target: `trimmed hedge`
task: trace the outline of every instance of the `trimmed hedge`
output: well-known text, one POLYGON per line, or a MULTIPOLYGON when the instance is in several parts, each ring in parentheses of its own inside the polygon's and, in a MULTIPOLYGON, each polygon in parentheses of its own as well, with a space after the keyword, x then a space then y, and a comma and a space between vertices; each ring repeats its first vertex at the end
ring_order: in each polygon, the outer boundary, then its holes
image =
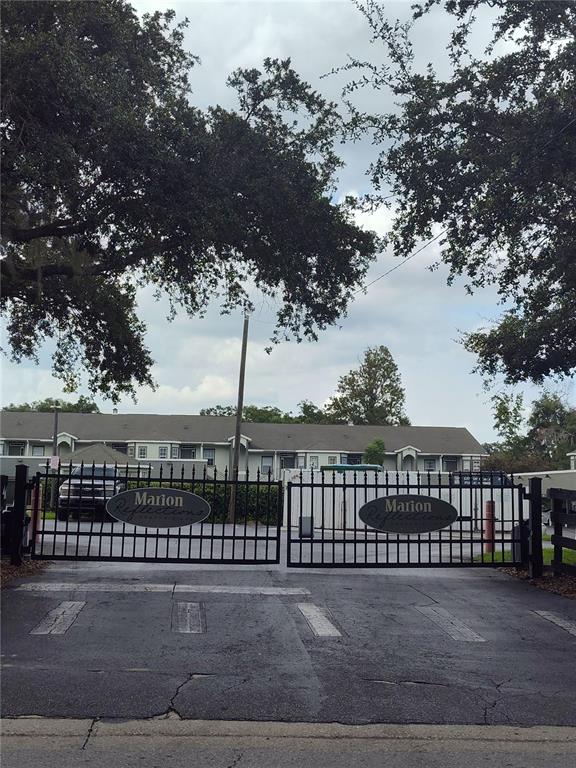
MULTIPOLYGON (((282 517, 282 507, 279 487, 274 484, 263 483, 246 485, 240 482, 236 487, 236 510, 235 523, 243 523, 247 521, 257 521, 259 525, 276 525, 278 521, 278 516, 282 517)), ((138 481, 129 480, 127 489, 132 489, 148 487, 173 488, 191 492, 203 498, 210 504, 211 512, 207 522, 226 523, 228 515, 228 507, 232 485, 231 484, 196 481, 196 482, 165 482, 152 481, 148 482, 143 478, 138 481)))

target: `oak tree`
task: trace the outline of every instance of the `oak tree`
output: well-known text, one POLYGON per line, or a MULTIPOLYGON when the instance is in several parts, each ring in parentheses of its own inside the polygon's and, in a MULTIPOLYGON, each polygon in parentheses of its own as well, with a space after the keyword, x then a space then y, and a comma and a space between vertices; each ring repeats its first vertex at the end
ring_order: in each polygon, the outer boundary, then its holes
POLYGON ((465 346, 477 355, 479 371, 489 378, 501 373, 508 382, 539 381, 549 375, 568 375, 576 368, 576 144, 576 1, 536 0, 425 0, 413 6, 413 18, 407 23, 389 20, 388 6, 369 0, 360 6, 369 23, 374 43, 383 45, 387 60, 385 64, 354 60, 346 68, 360 71, 345 91, 353 113, 350 129, 355 136, 369 134, 379 150, 370 169, 374 190, 369 203, 395 206, 395 221, 387 239, 396 257, 409 257, 420 240, 437 241, 442 261, 450 267, 450 282, 463 275, 470 291, 494 284, 504 307, 498 321, 464 336, 465 346), (454 19, 453 35, 435 48, 447 52, 447 74, 434 63, 422 68, 415 63, 413 32, 416 25, 425 24, 437 5, 454 19), (356 88, 373 88, 377 105, 389 93, 396 106, 387 112, 359 112, 352 105, 356 88), (492 42, 481 57, 473 54, 478 11, 493 14, 492 42))
POLYGON ((239 100, 236 111, 217 106, 202 111, 192 104, 190 74, 196 59, 183 48, 183 24, 174 23, 174 12, 146 14, 140 17, 126 0, 75 2, 6 0, 2 15, 2 178, 3 235, 1 309, 7 320, 7 342, 14 359, 33 358, 45 339, 55 340, 54 372, 73 390, 82 366, 88 373, 89 388, 113 399, 151 382, 152 355, 144 343, 145 327, 138 313, 136 291, 148 284, 170 300, 173 313, 180 307, 192 315, 202 315, 212 297, 218 297, 223 311, 251 307, 247 285, 278 298, 277 326, 272 338, 310 339, 344 313, 376 250, 375 236, 356 226, 348 209, 332 201, 334 174, 339 164, 333 146, 340 129, 339 112, 293 72, 289 61, 265 60, 262 69, 239 70, 228 80, 239 100))

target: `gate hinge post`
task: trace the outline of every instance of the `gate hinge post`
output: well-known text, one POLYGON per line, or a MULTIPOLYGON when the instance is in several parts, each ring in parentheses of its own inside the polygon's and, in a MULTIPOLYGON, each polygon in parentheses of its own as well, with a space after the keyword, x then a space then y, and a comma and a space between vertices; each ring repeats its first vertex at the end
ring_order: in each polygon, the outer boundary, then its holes
POLYGON ((24 529, 24 520, 26 508, 26 500, 28 488, 27 478, 28 466, 23 464, 18 464, 15 469, 15 479, 13 509, 12 510, 10 528, 10 542, 11 564, 18 566, 22 564, 22 541, 24 529))
POLYGON ((543 570, 542 529, 542 478, 530 478, 530 492, 529 494, 530 506, 529 516, 530 526, 528 556, 528 568, 530 578, 538 578, 542 576, 543 570))

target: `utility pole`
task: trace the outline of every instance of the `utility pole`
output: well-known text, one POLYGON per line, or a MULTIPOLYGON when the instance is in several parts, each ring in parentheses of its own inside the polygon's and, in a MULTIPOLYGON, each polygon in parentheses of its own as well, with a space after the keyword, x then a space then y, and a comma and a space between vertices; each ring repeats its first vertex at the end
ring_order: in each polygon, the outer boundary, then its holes
MULTIPOLYGON (((54 407, 53 433, 52 450, 52 455, 50 463, 51 469, 55 469, 58 467, 54 467, 55 459, 58 454, 58 447, 57 443, 58 433, 58 418, 59 414, 58 407, 54 407)), ((56 510, 58 486, 57 478, 53 476, 52 478, 50 500, 51 498, 51 509, 56 510)))
POLYGON ((240 447, 244 390, 246 359, 249 324, 249 316, 247 312, 244 317, 240 367, 238 389, 238 394, 236 414, 235 433, 233 453, 230 477, 231 482, 230 489, 230 495, 228 515, 228 522, 234 522, 236 499, 236 487, 235 482, 238 472, 240 452, 240 447))

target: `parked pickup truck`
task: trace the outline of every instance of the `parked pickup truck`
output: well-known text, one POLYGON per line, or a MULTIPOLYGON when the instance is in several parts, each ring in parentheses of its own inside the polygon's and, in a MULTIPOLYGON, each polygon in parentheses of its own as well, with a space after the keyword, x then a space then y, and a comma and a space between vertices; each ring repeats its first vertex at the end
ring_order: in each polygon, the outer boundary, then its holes
POLYGON ((126 481, 114 467, 105 467, 101 465, 92 465, 81 467, 76 467, 59 489, 58 508, 58 520, 67 520, 71 514, 79 518, 81 511, 86 511, 104 515, 106 502, 114 495, 126 489, 126 481))

